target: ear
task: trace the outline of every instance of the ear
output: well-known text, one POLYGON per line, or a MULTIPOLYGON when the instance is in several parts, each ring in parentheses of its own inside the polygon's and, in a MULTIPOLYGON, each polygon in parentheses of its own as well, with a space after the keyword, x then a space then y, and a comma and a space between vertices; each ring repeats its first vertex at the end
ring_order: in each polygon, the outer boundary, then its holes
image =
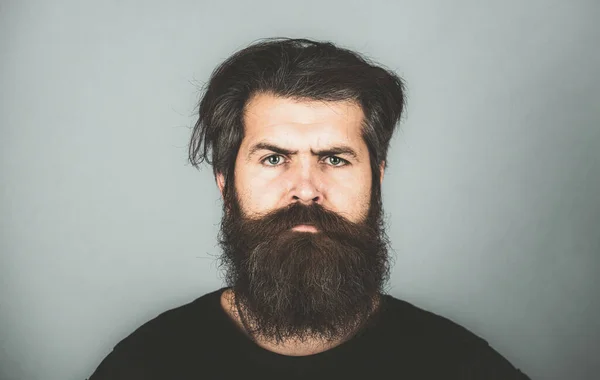
POLYGON ((224 196, 225 180, 225 179, 224 175, 220 172, 218 173, 217 173, 215 177, 221 196, 223 203, 224 207, 225 205, 224 212, 229 214, 231 205, 227 202, 224 196))
POLYGON ((380 165, 380 187, 383 181, 385 169, 385 161, 382 161, 380 165))
POLYGON ((216 181, 222 198, 223 198, 225 182, 224 175, 220 172, 216 174, 216 181))

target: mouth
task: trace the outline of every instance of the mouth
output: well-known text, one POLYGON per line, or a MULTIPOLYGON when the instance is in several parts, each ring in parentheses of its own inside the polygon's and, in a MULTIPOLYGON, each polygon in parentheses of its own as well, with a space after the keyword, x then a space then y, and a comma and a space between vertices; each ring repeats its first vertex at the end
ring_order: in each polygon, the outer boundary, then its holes
POLYGON ((314 233, 318 232, 318 229, 313 225, 301 224, 292 228, 293 231, 304 232, 310 232, 314 233))

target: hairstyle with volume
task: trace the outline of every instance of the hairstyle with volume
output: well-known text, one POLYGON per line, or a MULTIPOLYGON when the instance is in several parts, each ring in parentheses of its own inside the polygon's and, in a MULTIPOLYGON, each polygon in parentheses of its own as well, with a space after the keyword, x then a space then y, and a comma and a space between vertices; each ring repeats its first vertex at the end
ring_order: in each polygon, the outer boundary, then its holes
POLYGON ((337 46, 332 43, 305 39, 272 38, 261 40, 237 52, 223 62, 214 70, 199 102, 199 117, 194 127, 189 147, 189 161, 196 168, 204 161, 212 165, 214 174, 221 173, 225 178, 224 199, 232 189, 235 162, 244 134, 243 115, 246 104, 251 97, 260 93, 269 93, 277 96, 301 100, 334 101, 354 101, 360 105, 365 115, 362 128, 362 135, 369 151, 374 191, 379 193, 379 165, 386 160, 389 144, 396 126, 401 118, 406 98, 403 80, 393 72, 375 64, 356 52, 337 46))

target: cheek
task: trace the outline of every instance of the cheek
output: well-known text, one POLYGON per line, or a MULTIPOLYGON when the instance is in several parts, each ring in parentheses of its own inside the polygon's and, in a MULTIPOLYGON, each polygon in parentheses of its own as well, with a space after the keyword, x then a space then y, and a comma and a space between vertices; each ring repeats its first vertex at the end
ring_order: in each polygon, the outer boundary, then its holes
POLYGON ((334 181, 330 181, 327 185, 327 197, 333 208, 337 211, 346 214, 350 220, 356 222, 366 217, 370 202, 371 185, 370 174, 366 175, 362 173, 356 173, 356 174, 345 176, 334 181))
POLYGON ((281 198, 281 194, 285 191, 285 181, 275 179, 270 176, 261 175, 258 173, 247 172, 236 177, 235 185, 238 193, 241 206, 244 213, 251 216, 267 212, 276 208, 281 198))

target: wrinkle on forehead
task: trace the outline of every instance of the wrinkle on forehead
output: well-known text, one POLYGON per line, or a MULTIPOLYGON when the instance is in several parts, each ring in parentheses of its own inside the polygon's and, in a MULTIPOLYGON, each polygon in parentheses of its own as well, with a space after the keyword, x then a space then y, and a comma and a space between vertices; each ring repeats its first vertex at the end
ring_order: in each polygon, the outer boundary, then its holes
POLYGON ((261 140, 268 137, 285 140, 289 143, 299 142, 307 138, 315 140, 311 142, 312 148, 318 149, 322 146, 333 145, 344 143, 353 143, 357 144, 356 148, 362 150, 362 126, 364 115, 361 107, 354 101, 335 101, 308 100, 304 101, 296 99, 278 97, 271 94, 260 94, 254 96, 248 103, 244 114, 245 134, 246 140, 261 140))

